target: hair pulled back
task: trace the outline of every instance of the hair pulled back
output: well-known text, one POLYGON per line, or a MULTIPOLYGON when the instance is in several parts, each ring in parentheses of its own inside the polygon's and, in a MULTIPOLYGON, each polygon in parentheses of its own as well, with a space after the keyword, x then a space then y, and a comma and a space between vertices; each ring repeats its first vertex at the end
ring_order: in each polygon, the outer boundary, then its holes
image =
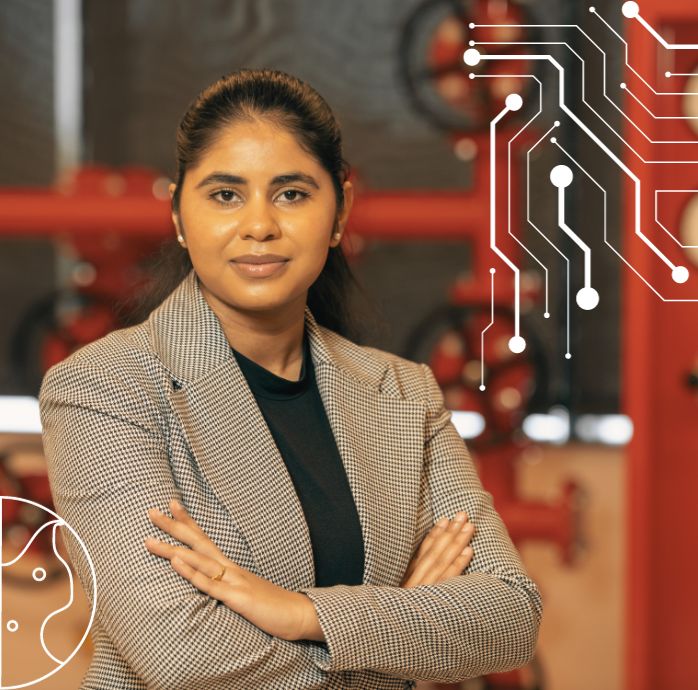
MULTIPOLYGON (((331 176, 337 203, 337 216, 344 206, 343 184, 350 172, 350 165, 343 159, 341 130, 329 106, 316 90, 298 78, 279 70, 265 69, 241 69, 223 76, 202 90, 189 105, 178 126, 176 136, 176 189, 172 198, 172 210, 180 215, 181 192, 187 171, 197 165, 207 150, 226 127, 238 122, 264 119, 291 132, 300 146, 318 161, 331 176)), ((307 303, 318 323, 350 338, 358 338, 358 325, 352 317, 348 304, 351 288, 363 289, 352 273, 341 244, 329 248, 327 260, 319 276, 309 289, 307 303)), ((173 237, 163 243, 152 269, 150 284, 129 310, 129 322, 140 322, 172 292, 193 268, 188 252, 173 237)))

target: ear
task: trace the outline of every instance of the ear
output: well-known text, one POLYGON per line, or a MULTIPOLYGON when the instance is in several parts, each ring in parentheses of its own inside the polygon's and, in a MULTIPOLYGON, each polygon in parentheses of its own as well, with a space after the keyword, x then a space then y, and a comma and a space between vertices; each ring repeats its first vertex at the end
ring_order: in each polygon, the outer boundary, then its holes
MULTIPOLYGON (((177 234, 183 234, 181 230, 179 217, 172 207, 172 202, 171 204, 171 218, 177 234)), ((173 198, 176 187, 176 183, 170 183, 168 186, 168 190, 170 197, 171 203, 173 198)))
POLYGON ((337 227, 336 232, 340 232, 340 238, 335 238, 333 234, 331 246, 337 246, 341 241, 341 235, 343 235, 346 225, 348 221, 353 203, 354 195, 354 189, 352 183, 348 180, 343 183, 344 199, 344 204, 342 210, 339 215, 337 221, 337 227))

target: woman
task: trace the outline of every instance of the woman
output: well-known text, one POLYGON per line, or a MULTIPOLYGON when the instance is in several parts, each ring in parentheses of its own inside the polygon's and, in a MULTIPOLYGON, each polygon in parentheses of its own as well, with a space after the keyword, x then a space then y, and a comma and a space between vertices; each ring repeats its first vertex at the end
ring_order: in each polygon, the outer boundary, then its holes
MULTIPOLYGON (((113 331, 48 370, 39 393, 44 443, 56 510, 81 537, 94 564, 98 588, 94 627, 95 655, 82 687, 208 690, 239 688, 411 688, 417 679, 452 681, 522 666, 534 654, 542 603, 448 413, 430 367, 351 341, 345 295, 351 276, 340 245, 354 197, 337 124, 326 102, 308 84, 277 70, 243 70, 223 77, 199 94, 183 117, 177 135, 178 175, 169 192, 182 265, 158 306, 140 323, 113 331)), ((89 567, 70 533, 65 542, 88 596, 93 596, 89 567)))

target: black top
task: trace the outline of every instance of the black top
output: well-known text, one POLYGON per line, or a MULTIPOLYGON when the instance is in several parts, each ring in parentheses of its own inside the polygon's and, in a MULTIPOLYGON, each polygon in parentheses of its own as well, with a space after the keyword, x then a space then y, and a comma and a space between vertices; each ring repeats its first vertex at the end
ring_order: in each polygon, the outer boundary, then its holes
POLYGON ((363 582, 364 558, 363 540, 360 522, 348 480, 316 382, 307 329, 303 338, 303 361, 299 381, 294 381, 280 377, 233 349, 234 354, 263 415, 284 461, 301 503, 308 526, 313 550, 316 577, 315 586, 326 587, 338 584, 356 585, 363 582))

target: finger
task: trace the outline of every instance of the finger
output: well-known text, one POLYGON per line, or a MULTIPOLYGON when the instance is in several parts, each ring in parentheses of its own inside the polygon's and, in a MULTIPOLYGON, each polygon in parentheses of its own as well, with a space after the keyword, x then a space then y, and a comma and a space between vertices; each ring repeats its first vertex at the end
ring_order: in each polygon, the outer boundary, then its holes
POLYGON ((187 559, 188 554, 193 553, 203 558, 208 558, 198 552, 194 552, 186 546, 170 544, 154 538, 149 537, 143 542, 149 551, 155 555, 171 560, 176 557, 187 559))
MULTIPOLYGON (((175 557, 171 562, 174 569, 198 589, 206 594, 225 603, 229 598, 231 593, 231 587, 225 580, 225 574, 221 580, 213 580, 212 577, 199 570, 178 557, 175 557)), ((216 570, 220 573, 220 567, 216 570)))
POLYGON ((462 574, 463 570, 468 566, 472 559, 473 555, 473 548, 469 546, 465 548, 466 552, 459 555, 445 571, 440 575, 440 581, 462 574))
POLYGON ((435 567, 440 567, 444 570, 449 567, 454 560, 461 556, 464 549, 468 546, 474 531, 474 526, 468 522, 465 528, 458 533, 449 544, 447 544, 436 560, 435 567))
MULTIPOLYGON (((451 520, 446 528, 435 531, 434 537, 429 542, 424 553, 417 559, 414 570, 414 574, 418 579, 422 579, 430 573, 437 564, 444 550, 453 542, 454 538, 461 534, 461 528, 470 524, 464 519, 458 523, 456 520, 451 520)), ((436 573, 437 575, 450 563, 450 559, 448 562, 443 562, 440 570, 436 573)), ((461 548, 466 545, 462 544, 461 548)))
POLYGON ((148 512, 148 516, 152 523, 181 542, 200 552, 212 557, 221 556, 220 551, 205 533, 199 529, 195 530, 189 525, 179 520, 170 518, 155 508, 151 508, 148 512))
POLYGON ((224 555, 208 535, 177 499, 172 499, 169 504, 171 510, 175 519, 190 528, 193 534, 198 536, 198 542, 195 538, 190 545, 196 550, 199 550, 214 558, 226 559, 224 555))
POLYGON ((448 547, 438 557, 430 556, 435 560, 423 559, 420 572, 414 572, 406 573, 401 586, 406 587, 440 582, 449 577, 460 574, 468 564, 473 554, 472 547, 467 544, 474 532, 474 525, 471 525, 468 529, 451 538, 452 540, 448 547))
POLYGON ((174 518, 188 527, 194 532, 207 539, 208 539, 208 536, 189 513, 183 505, 176 499, 172 499, 169 503, 169 506, 174 518))
POLYGON ((183 546, 171 545, 152 538, 147 538, 145 543, 149 550, 156 555, 166 558, 172 561, 176 559, 184 561, 185 563, 211 577, 219 575, 223 567, 227 568, 224 574, 230 576, 234 570, 235 564, 226 560, 222 562, 218 559, 212 558, 183 546))
POLYGON ((435 523, 419 545, 417 550, 411 559, 404 577, 408 577, 414 570, 419 558, 423 556, 429 549, 432 543, 437 539, 439 534, 445 529, 449 522, 448 517, 443 517, 435 523))

